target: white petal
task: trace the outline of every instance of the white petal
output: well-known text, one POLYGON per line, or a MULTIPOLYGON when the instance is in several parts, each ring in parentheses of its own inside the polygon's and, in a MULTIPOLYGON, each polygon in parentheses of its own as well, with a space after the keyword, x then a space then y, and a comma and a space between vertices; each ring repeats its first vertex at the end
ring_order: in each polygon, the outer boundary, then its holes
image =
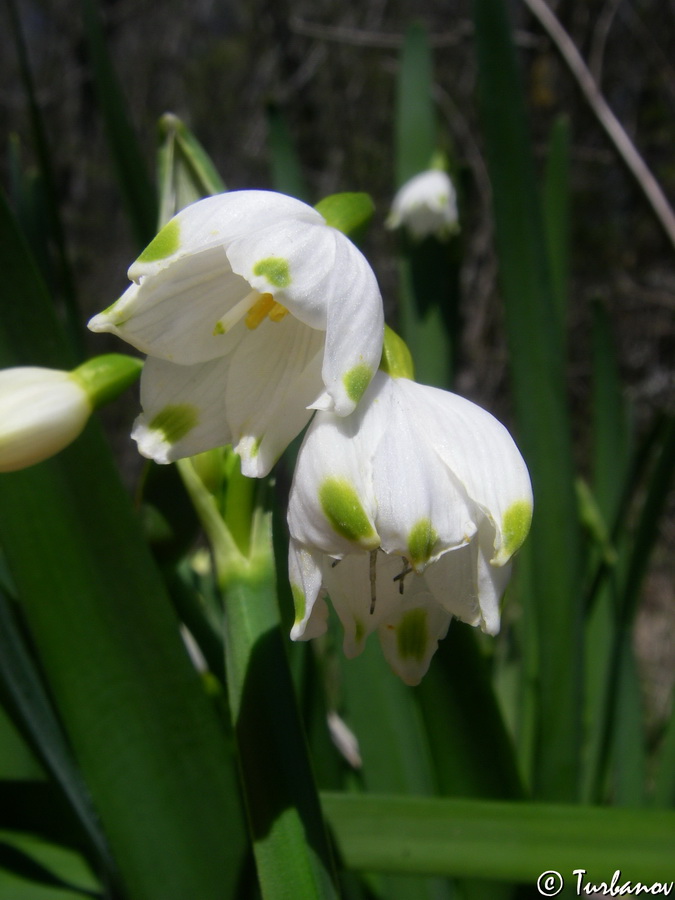
POLYGON ((197 201, 178 213, 159 234, 169 233, 173 253, 166 252, 169 242, 156 239, 129 269, 129 278, 137 282, 144 276, 154 275, 178 259, 215 247, 225 245, 242 236, 263 228, 272 227, 289 219, 313 223, 325 224, 322 216, 311 207, 301 201, 276 192, 252 190, 228 192, 197 201))
POLYGON ((310 419, 312 412, 308 407, 321 391, 320 366, 323 334, 304 325, 290 315, 279 322, 264 321, 242 341, 231 355, 229 373, 223 399, 235 449, 242 457, 242 470, 247 476, 257 477, 267 474, 285 448, 310 419))
POLYGON ((139 453, 160 463, 166 463, 230 443, 232 439, 225 416, 225 386, 228 377, 229 359, 219 359, 192 366, 178 365, 150 357, 145 364, 141 379, 141 404, 144 411, 135 422, 131 437, 138 442, 139 453))
POLYGON ((447 553, 436 562, 425 569, 423 577, 428 588, 438 604, 449 613, 470 625, 479 625, 481 621, 481 612, 479 602, 477 580, 477 545, 475 540, 469 545, 447 553))
POLYGON ((340 557, 355 550, 355 541, 346 532, 337 530, 322 502, 322 491, 327 484, 343 485, 346 492, 350 492, 358 508, 355 513, 375 532, 373 521, 377 509, 372 487, 372 476, 368 455, 364 454, 356 437, 359 425, 359 415, 342 418, 332 413, 317 413, 306 434, 298 455, 289 499, 288 518, 290 533, 304 544, 315 547, 333 557, 340 557))
POLYGON ((335 263, 327 279, 326 296, 328 301, 323 379, 337 414, 343 416, 352 412, 364 393, 380 362, 384 330, 383 310, 381 297, 373 271, 363 256, 345 237, 336 248, 335 263))
POLYGON ((457 229, 458 216, 456 194, 454 187, 447 173, 440 170, 428 170, 413 177, 402 186, 394 197, 391 212, 386 223, 387 227, 394 228, 404 225, 408 228, 414 238, 421 239, 429 235, 435 235, 442 237, 457 229))
POLYGON ((352 658, 362 652, 367 638, 384 620, 395 616, 403 601, 398 582, 393 579, 403 570, 403 561, 399 558, 380 553, 376 553, 374 572, 371 566, 370 553, 363 552, 347 555, 336 565, 324 558, 323 569, 323 584, 344 628, 343 651, 348 658, 352 658), (371 614, 371 606, 374 595, 375 605, 371 614))
POLYGON ((377 505, 376 527, 382 539, 382 548, 389 553, 395 552, 407 557, 418 570, 447 550, 467 543, 475 532, 474 509, 462 487, 419 432, 419 426, 398 389, 398 382, 379 372, 364 402, 363 421, 359 436, 364 448, 372 448, 373 456, 372 462, 373 482, 377 505))
POLYGON ((222 356, 245 335, 245 326, 241 323, 235 332, 224 333, 219 321, 228 311, 247 297, 251 306, 258 294, 251 294, 251 287, 238 275, 233 274, 223 248, 215 248, 189 257, 181 258, 152 277, 143 279, 139 285, 131 285, 117 303, 90 321, 89 328, 94 331, 111 331, 143 352, 177 363, 192 364, 222 356))
POLYGON ((397 615, 386 620, 378 627, 378 634, 383 653, 392 668, 406 684, 413 686, 419 684, 428 669, 432 657, 438 647, 438 643, 447 633, 452 616, 440 607, 429 593, 419 591, 397 610, 397 615))
POLYGON ((320 595, 322 580, 322 572, 319 555, 291 539, 289 550, 289 577, 295 605, 295 621, 290 635, 292 640, 309 640, 326 632, 328 610, 325 602, 320 595))
POLYGON ((398 387, 405 394, 419 431, 461 483, 469 496, 492 521, 496 529, 493 560, 497 565, 503 565, 521 544, 528 531, 532 508, 532 491, 527 467, 510 434, 502 424, 486 411, 462 397, 431 387, 414 383, 402 378, 397 380, 398 387))

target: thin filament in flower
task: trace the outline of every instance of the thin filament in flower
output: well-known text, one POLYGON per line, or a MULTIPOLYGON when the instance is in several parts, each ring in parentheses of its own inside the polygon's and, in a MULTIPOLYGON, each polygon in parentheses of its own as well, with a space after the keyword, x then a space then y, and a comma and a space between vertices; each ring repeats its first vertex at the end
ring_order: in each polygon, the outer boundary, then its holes
POLYGON ((402 596, 404 592, 404 582, 405 576, 413 572, 414 570, 410 565, 408 560, 404 557, 402 557, 404 565, 403 569, 398 575, 394 576, 393 580, 394 582, 399 581, 399 592, 402 596))
POLYGON ((376 603, 376 563, 378 550, 376 549, 370 552, 370 588, 371 594, 370 611, 370 615, 373 615, 376 603))

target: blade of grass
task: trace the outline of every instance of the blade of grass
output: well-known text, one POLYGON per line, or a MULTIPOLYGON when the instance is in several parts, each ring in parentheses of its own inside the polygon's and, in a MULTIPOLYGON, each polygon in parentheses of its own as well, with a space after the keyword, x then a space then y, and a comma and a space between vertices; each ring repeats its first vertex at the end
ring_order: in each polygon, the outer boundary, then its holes
POLYGON ((568 883, 577 884, 573 872, 583 866, 592 882, 609 881, 618 867, 622 872, 621 883, 630 879, 645 884, 675 880, 675 814, 671 811, 594 808, 571 805, 534 804, 348 794, 322 793, 322 803, 347 867, 364 871, 434 873, 452 876, 522 882, 534 885, 541 873, 556 869, 568 883))
POLYGON ((82 9, 90 61, 100 108, 104 118, 109 143, 121 190, 137 243, 141 247, 146 246, 156 234, 157 208, 157 198, 147 171, 145 160, 129 116, 127 105, 106 44, 97 0, 82 0, 82 9))
MULTIPOLYGON (((213 898, 234 893, 244 847, 234 775, 219 723, 202 690, 179 637, 178 625, 95 420, 77 441, 57 457, 26 470, 0 477, 0 538, 39 660, 81 771, 91 793, 128 894, 139 900, 182 900, 189 896, 213 898)), ((68 351, 29 255, 4 202, 0 202, 0 260, 9 296, 22 296, 22 304, 7 304, 0 319, 0 365, 28 363, 67 367, 68 351)))
POLYGON ((432 97, 433 73, 432 58, 426 29, 421 23, 414 23, 407 29, 399 69, 395 140, 396 152, 396 182, 399 187, 416 174, 429 168, 436 147, 437 129, 432 97))
POLYGON ((533 567, 533 594, 526 599, 526 614, 534 616, 537 623, 539 674, 534 789, 540 798, 573 799, 578 790, 581 725, 581 663, 582 623, 580 546, 562 350, 564 341, 559 327, 556 298, 552 284, 526 121, 525 107, 505 3, 492 0, 473 0, 479 75, 480 112, 493 190, 496 242, 500 265, 519 439, 532 476, 535 500, 535 516, 529 540, 533 567))

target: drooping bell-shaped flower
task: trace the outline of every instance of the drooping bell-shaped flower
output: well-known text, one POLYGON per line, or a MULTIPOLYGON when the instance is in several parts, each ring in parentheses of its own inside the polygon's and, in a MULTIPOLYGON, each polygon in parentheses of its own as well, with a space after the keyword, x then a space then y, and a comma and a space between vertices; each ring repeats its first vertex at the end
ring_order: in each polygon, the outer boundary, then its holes
POLYGON ((390 214, 386 222, 387 227, 392 229, 404 226, 415 240, 421 240, 429 236, 434 236, 442 240, 459 231, 456 191, 449 176, 444 170, 431 169, 414 176, 401 186, 394 197, 390 214))
POLYGON ((288 518, 291 538, 289 572, 296 608, 292 639, 309 639, 325 631, 327 611, 324 594, 328 594, 344 628, 344 651, 349 658, 360 653, 369 634, 376 630, 389 665, 409 684, 419 683, 453 616, 495 635, 500 625, 499 603, 510 575, 510 559, 528 534, 532 511, 532 492, 527 468, 509 432, 488 412, 457 395, 378 372, 353 415, 341 419, 329 412, 317 413, 306 435, 298 457, 290 496, 288 518))
POLYGON ((66 447, 80 435, 94 409, 113 398, 127 387, 138 377, 142 364, 140 360, 117 354, 109 354, 92 359, 72 371, 68 371, 37 367, 14 367, 0 371, 0 472, 9 472, 25 468, 47 459, 66 447))
POLYGON ((89 321, 92 331, 111 331, 149 355, 141 382, 142 413, 132 433, 142 454, 164 463, 231 442, 242 458, 242 471, 251 477, 266 474, 284 449, 309 420, 313 408, 329 409, 341 416, 351 413, 377 368, 381 352, 383 324, 382 302, 374 275, 365 258, 345 235, 330 226, 317 211, 294 198, 268 191, 236 191, 204 199, 184 209, 165 226, 128 271, 133 283, 115 304, 89 321))

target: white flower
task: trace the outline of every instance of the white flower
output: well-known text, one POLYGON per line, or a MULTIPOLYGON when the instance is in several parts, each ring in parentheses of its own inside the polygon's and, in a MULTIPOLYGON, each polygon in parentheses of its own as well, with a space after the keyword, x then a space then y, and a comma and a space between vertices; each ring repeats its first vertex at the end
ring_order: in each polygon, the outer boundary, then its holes
POLYGON ((457 395, 378 372, 355 412, 343 420, 328 412, 318 413, 307 432, 297 460, 288 513, 291 538, 289 572, 296 608, 292 639, 309 639, 325 631, 327 611, 322 592, 328 593, 344 628, 344 651, 349 658, 361 652, 368 634, 377 630, 384 654, 392 667, 409 685, 419 683, 453 616, 495 635, 500 625, 499 603, 510 575, 510 559, 528 534, 532 511, 532 492, 526 465, 507 430, 486 411, 457 395))
POLYGON ((289 442, 301 431, 315 408, 334 410, 340 416, 351 413, 379 364, 383 327, 382 303, 375 277, 364 257, 346 236, 328 225, 318 211, 288 196, 264 191, 236 191, 208 198, 187 207, 166 225, 128 271, 133 283, 116 304, 90 320, 91 330, 113 332, 149 355, 141 380, 142 413, 132 431, 141 453, 163 463, 231 442, 242 457, 242 470, 253 477, 266 474, 289 442))
POLYGON ((39 367, 14 367, 0 371, 0 472, 15 471, 45 460, 66 447, 82 432, 93 410, 116 396, 137 378, 141 367, 140 361, 123 355, 107 354, 89 360, 71 372, 39 367))
POLYGON ((443 239, 459 230, 456 192, 449 176, 443 171, 434 169, 418 174, 405 183, 395 195, 390 214, 386 222, 387 227, 393 229, 404 225, 414 239, 419 240, 431 235, 443 239))

